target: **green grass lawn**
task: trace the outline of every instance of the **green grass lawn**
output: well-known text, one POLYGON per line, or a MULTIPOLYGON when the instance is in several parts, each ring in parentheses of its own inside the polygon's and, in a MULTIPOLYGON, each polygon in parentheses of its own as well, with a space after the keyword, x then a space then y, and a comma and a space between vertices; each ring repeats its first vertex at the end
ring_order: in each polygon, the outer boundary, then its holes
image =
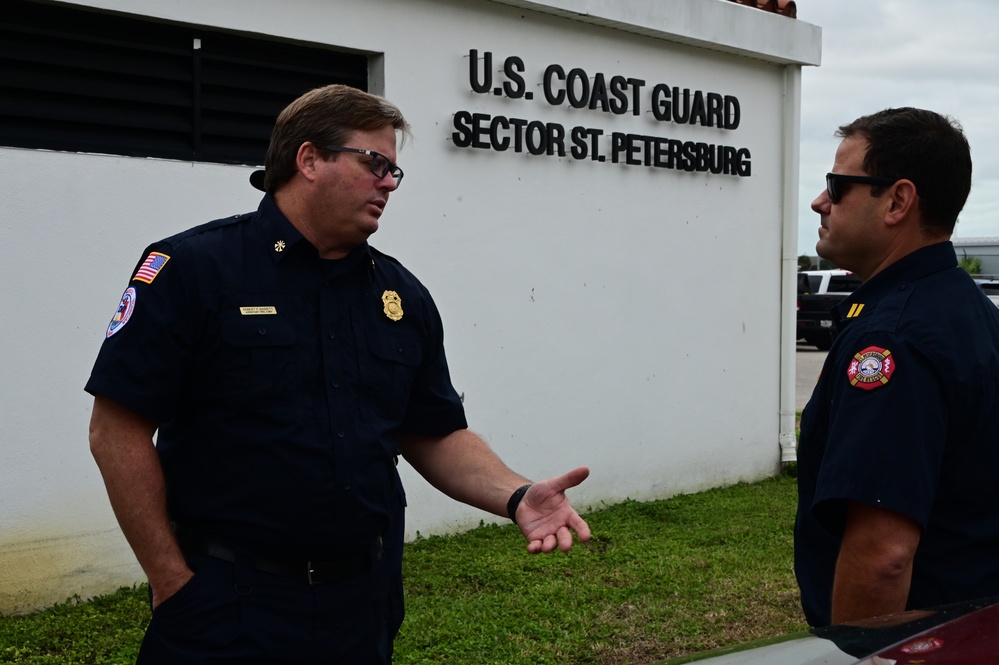
MULTIPOLYGON (((408 614, 396 644, 395 664, 571 664, 630 665, 649 664, 680 655, 805 628, 792 571, 792 528, 796 497, 795 479, 783 477, 649 503, 627 502, 586 514, 595 537, 590 543, 576 546, 569 554, 527 555, 525 543, 513 525, 485 526, 457 536, 426 538, 407 546, 404 567, 408 614)), ((0 618, 0 662, 22 665, 132 664, 148 615, 144 585, 83 603, 77 599, 36 614, 0 618)))

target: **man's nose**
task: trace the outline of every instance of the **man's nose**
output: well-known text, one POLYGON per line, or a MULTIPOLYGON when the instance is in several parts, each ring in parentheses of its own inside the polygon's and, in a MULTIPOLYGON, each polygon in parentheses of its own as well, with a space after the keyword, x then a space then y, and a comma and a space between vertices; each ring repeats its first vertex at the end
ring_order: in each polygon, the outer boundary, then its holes
POLYGON ((383 177, 377 180, 378 186, 389 191, 393 191, 398 188, 399 184, 396 180, 390 173, 386 173, 383 177))
POLYGON ((823 214, 831 203, 826 190, 822 190, 822 192, 815 198, 811 204, 811 209, 818 214, 823 214))

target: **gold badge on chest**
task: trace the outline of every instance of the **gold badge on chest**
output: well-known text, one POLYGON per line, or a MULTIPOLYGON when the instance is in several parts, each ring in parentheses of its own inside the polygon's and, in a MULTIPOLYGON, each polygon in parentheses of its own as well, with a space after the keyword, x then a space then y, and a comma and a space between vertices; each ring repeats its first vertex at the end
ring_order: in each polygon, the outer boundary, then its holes
POLYGON ((382 301, 384 305, 383 311, 390 320, 399 321, 403 316, 403 311, 401 303, 401 299, 397 292, 389 290, 385 290, 382 295, 382 301))

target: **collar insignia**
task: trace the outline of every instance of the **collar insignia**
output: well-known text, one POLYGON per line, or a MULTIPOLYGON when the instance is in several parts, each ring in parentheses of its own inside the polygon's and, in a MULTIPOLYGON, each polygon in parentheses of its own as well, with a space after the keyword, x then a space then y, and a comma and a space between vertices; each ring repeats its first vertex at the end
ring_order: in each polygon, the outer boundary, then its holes
POLYGON ((866 348, 852 357, 847 373, 850 385, 865 390, 872 390, 888 383, 895 370, 896 365, 890 351, 879 347, 872 346, 866 348))
POLYGON ((284 240, 277 240, 274 245, 274 251, 280 253, 286 248, 286 244, 284 240))
POLYGON ((401 299, 397 292, 389 290, 385 290, 382 295, 382 301, 384 306, 383 310, 386 316, 393 321, 399 321, 403 316, 403 312, 401 304, 401 299))

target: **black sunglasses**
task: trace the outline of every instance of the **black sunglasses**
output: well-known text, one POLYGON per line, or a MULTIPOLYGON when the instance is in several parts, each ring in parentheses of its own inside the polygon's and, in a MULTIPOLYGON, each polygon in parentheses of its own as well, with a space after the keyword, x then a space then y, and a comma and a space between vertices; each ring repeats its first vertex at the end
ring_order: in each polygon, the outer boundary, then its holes
POLYGON ((838 203, 841 199, 844 193, 842 184, 853 183, 867 184, 875 186, 886 186, 893 185, 902 178, 879 177, 850 175, 843 175, 830 172, 826 174, 826 189, 831 202, 838 203))
POLYGON ((385 156, 375 151, 338 146, 322 146, 321 149, 330 152, 339 152, 360 154, 369 156, 371 160, 369 164, 370 171, 380 179, 384 178, 387 175, 391 175, 395 181, 397 188, 399 185, 404 175, 402 169, 392 162, 385 156))

